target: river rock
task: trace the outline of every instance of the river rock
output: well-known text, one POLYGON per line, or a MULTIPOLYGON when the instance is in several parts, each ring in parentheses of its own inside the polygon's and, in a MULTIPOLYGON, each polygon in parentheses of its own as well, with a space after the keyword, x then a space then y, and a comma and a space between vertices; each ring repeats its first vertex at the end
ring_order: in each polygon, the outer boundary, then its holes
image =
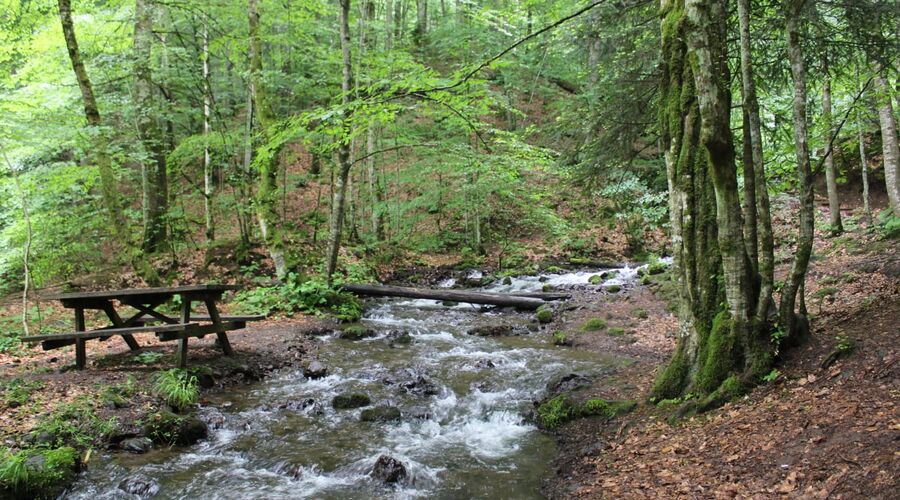
POLYGON ((378 406, 374 408, 363 410, 359 419, 364 422, 382 422, 397 421, 401 419, 401 413, 398 407, 392 406, 378 406))
POLYGON ((338 332, 337 336, 341 339, 355 341, 376 336, 376 332, 360 325, 351 325, 344 328, 338 332))
POLYGON ((485 325, 477 326, 467 331, 467 335, 471 335, 485 337, 512 336, 519 335, 523 332, 521 330, 511 325, 499 324, 501 325, 485 325))
POLYGON ((317 379, 325 377, 327 373, 327 368, 325 364, 317 360, 312 360, 304 369, 303 373, 306 378, 311 379, 317 379))
POLYGON ((403 411, 403 416, 410 419, 423 420, 427 420, 431 419, 433 415, 429 409, 430 408, 417 406, 415 407, 410 407, 403 411))
POLYGON ((120 448, 125 451, 132 453, 140 454, 145 453, 151 450, 153 446, 153 442, 150 438, 144 437, 137 437, 135 438, 125 439, 120 444, 120 448))
POLYGON ((332 407, 336 409, 352 409, 367 406, 371 404, 371 400, 368 395, 361 393, 346 393, 335 396, 332 402, 332 407))
POLYGON ((483 358, 478 360, 475 364, 475 368, 482 369, 493 368, 497 365, 489 358, 483 358))
POLYGON ((158 483, 153 479, 142 474, 135 474, 125 479, 119 483, 118 488, 123 491, 132 495, 136 495, 140 498, 149 498, 154 496, 158 493, 160 488, 158 483))
POLYGON ((572 392, 576 390, 590 385, 591 380, 584 376, 579 374, 571 373, 556 379, 549 382, 547 388, 549 393, 553 395, 572 392))
POLYGON ((431 396, 439 394, 439 388, 435 382, 425 375, 421 369, 417 368, 408 368, 395 371, 381 379, 387 385, 395 385, 404 389, 411 394, 419 396, 431 396))
POLYGON ((207 424, 195 416, 180 416, 169 412, 163 411, 150 416, 144 427, 144 434, 156 443, 165 444, 174 444, 182 446, 192 445, 208 436, 208 429, 207 424))
POLYGON ((215 379, 212 374, 208 373, 202 373, 197 375, 197 382, 199 387, 207 389, 215 387, 215 379))
POLYGON ((405 465, 400 461, 388 455, 381 455, 376 462, 371 473, 372 477, 387 484, 392 484, 397 483, 406 478, 408 474, 405 465))
POLYGON ((413 339, 410 333, 408 332, 396 330, 391 330, 387 335, 388 340, 391 347, 398 345, 408 345, 413 343, 413 339))

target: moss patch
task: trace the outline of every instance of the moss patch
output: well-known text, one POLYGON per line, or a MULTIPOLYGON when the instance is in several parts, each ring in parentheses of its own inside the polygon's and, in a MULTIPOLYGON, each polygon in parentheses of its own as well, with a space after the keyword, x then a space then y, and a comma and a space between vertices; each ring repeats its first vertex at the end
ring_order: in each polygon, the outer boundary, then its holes
POLYGON ((621 327, 611 327, 607 330, 607 334, 611 336, 617 336, 615 337, 624 336, 625 334, 625 329, 621 327))
POLYGON ((553 311, 549 308, 543 306, 537 310, 535 316, 537 320, 540 324, 547 324, 553 321, 553 311))
POLYGON ((607 325, 606 321, 600 318, 591 318, 584 323, 582 327, 582 331, 599 331, 605 329, 607 325))
POLYGON ((0 496, 15 498, 55 498, 63 487, 74 477, 78 467, 78 453, 72 446, 48 449, 30 449, 22 450, 16 453, 0 453, 0 496))

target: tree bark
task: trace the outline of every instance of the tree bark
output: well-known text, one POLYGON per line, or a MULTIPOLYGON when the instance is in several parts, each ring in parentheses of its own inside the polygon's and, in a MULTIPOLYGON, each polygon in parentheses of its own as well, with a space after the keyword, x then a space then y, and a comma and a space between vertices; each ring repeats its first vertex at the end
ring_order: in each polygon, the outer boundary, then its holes
POLYGON ((827 148, 824 163, 826 178, 826 188, 829 205, 830 221, 830 229, 833 235, 837 235, 843 232, 840 210, 840 202, 837 189, 836 172, 834 161, 833 149, 837 146, 832 144, 831 136, 834 132, 833 128, 832 105, 831 80, 828 70, 827 57, 823 62, 823 69, 825 74, 825 78, 823 86, 823 119, 826 124, 826 131, 824 139, 825 148, 827 148))
MULTIPOLYGON (((748 218, 744 223, 752 227, 755 223, 755 231, 747 231, 748 238, 755 236, 758 240, 755 245, 748 244, 748 254, 752 262, 756 261, 755 265, 760 283, 755 318, 757 328, 763 328, 767 323, 768 310, 772 303, 772 294, 774 286, 774 240, 772 231, 770 207, 763 151, 758 99, 755 88, 750 32, 750 0, 738 0, 738 12, 740 32, 741 73, 743 107, 746 112, 753 174, 752 181, 755 194, 755 219, 748 218)), ((747 196, 752 196, 748 191, 747 196)))
POLYGON ((897 126, 893 111, 892 100, 893 93, 884 75, 880 73, 875 79, 880 101, 879 110, 879 120, 881 129, 884 172, 887 191, 890 207, 895 217, 900 217, 900 167, 900 151, 898 151, 897 126))
POLYGON ((805 284, 806 274, 811 254, 814 232, 814 203, 812 187, 812 175, 809 156, 806 107, 807 95, 804 59, 800 43, 801 10, 804 0, 786 0, 786 33, 788 52, 794 89, 793 102, 793 123, 798 174, 800 206, 799 217, 799 231, 791 270, 782 292, 780 307, 781 323, 792 344, 802 341, 808 332, 808 325, 802 292, 805 284), (799 311, 795 310, 798 302, 798 294, 800 304, 799 311))
MULTIPOLYGON (((345 137, 341 137, 337 155, 339 171, 335 180, 326 264, 326 277, 329 284, 331 284, 337 261, 341 240, 347 182, 351 165, 350 158, 350 141, 345 137)), ((340 0, 339 22, 342 58, 342 103, 345 109, 349 103, 352 84, 351 44, 349 28, 349 22, 350 0, 340 0)), ((344 120, 348 120, 350 116, 344 116, 344 120)))
MULTIPOLYGON (((864 132, 863 128, 864 126, 861 112, 857 108, 856 116, 861 166, 861 170, 863 189, 862 197, 863 201, 864 212, 867 217, 871 217, 871 212, 869 192, 868 169, 868 164, 866 154, 864 132)), ((859 80, 859 71, 857 66, 856 83, 857 81, 857 93, 861 92, 859 80)))
POLYGON ((165 214, 168 201, 165 136, 157 121, 154 103, 151 71, 153 7, 148 0, 135 0, 134 55, 134 74, 133 95, 138 133, 145 152, 149 158, 142 162, 143 214, 144 223, 143 250, 152 253, 161 250, 166 240, 166 229, 165 214))
POLYGON ((416 24, 413 33, 413 38, 414 42, 417 46, 421 46, 423 43, 428 30, 428 0, 416 0, 416 24))
POLYGON ((385 5, 385 50, 390 50, 393 48, 394 24, 393 0, 386 0, 385 5))
POLYGON ((101 193, 105 209, 116 239, 126 244, 130 239, 127 234, 126 223, 119 197, 118 188, 118 181, 112 167, 112 162, 107 150, 107 143, 104 132, 100 129, 102 125, 101 117, 96 101, 91 83, 83 62, 77 41, 72 16, 70 0, 58 0, 59 15, 70 61, 80 90, 86 119, 88 126, 96 129, 92 135, 94 144, 94 157, 98 168, 101 185, 101 193))
POLYGON ((257 0, 248 0, 250 83, 250 87, 260 131, 260 145, 256 153, 256 164, 259 170, 259 181, 257 193, 257 215, 262 236, 274 265, 277 277, 282 278, 287 275, 287 261, 282 237, 278 224, 279 219, 276 208, 278 195, 277 180, 279 150, 268 147, 272 125, 274 120, 267 90, 262 78, 262 44, 259 30, 260 26, 260 17, 257 0))
POLYGON ((376 241, 383 241, 383 215, 381 212, 382 192, 376 169, 374 151, 375 153, 376 130, 374 121, 369 121, 367 132, 366 152, 367 156, 366 160, 368 184, 370 198, 371 218, 371 227, 372 233, 376 241))
POLYGON ((209 34, 208 27, 205 22, 203 28, 202 63, 203 85, 204 94, 203 99, 203 123, 204 145, 204 202, 206 230, 205 234, 207 242, 211 244, 215 239, 215 229, 213 209, 213 201, 214 183, 209 144, 210 130, 211 104, 210 67, 209 62, 209 34))

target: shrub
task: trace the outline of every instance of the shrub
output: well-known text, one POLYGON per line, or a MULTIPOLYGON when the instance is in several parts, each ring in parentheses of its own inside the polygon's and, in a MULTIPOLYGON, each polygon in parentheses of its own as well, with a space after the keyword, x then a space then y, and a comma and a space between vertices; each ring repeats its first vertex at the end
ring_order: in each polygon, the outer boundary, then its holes
POLYGON ((537 412, 537 420, 542 427, 552 430, 557 428, 572 418, 576 413, 575 409, 567 395, 559 395, 547 401, 539 406, 537 412))
POLYGON ((182 369, 171 369, 160 372, 156 377, 154 388, 154 392, 159 396, 168 404, 174 408, 182 410, 196 403, 199 397, 198 381, 197 377, 182 369))
POLYGON ((647 319, 649 315, 648 316, 648 312, 644 309, 640 308, 634 310, 633 313, 636 318, 643 319, 647 319))
POLYGON ((610 327, 607 332, 608 335, 613 336, 622 336, 626 333, 625 332, 624 328, 620 327, 610 327))
POLYGON ((564 332, 560 331, 555 331, 552 335, 552 340, 554 345, 561 346, 568 345, 569 341, 567 336, 564 332))
POLYGON ((60 488, 64 482, 73 477, 77 467, 78 463, 76 450, 70 446, 50 449, 25 449, 13 454, 8 452, 0 453, 0 494, 5 489, 9 490, 24 498, 52 498, 56 496, 55 490, 60 488))
POLYGON ((545 324, 550 323, 553 319, 553 312, 550 308, 544 307, 540 307, 536 312, 536 318, 540 324, 545 324))
POLYGON ((240 311, 252 314, 291 313, 298 311, 311 314, 329 313, 345 321, 355 321, 361 317, 362 309, 360 302, 354 295, 340 291, 317 278, 303 277, 290 272, 284 283, 274 286, 256 288, 239 292, 235 298, 240 311))
POLYGON ((592 318, 586 321, 582 327, 582 331, 597 331, 605 329, 607 325, 606 321, 600 318, 592 318))

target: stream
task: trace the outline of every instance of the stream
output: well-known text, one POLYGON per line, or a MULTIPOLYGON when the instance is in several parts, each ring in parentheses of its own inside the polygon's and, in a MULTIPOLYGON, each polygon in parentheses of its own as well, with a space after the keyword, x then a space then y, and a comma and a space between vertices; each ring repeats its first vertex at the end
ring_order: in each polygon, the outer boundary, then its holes
MULTIPOLYGON (((64 497, 80 499, 112 499, 141 498, 119 489, 123 479, 136 476, 148 478, 159 488, 154 498, 270 498, 540 498, 541 479, 550 473, 549 465, 555 455, 555 442, 528 420, 534 401, 546 394, 548 383, 572 372, 597 377, 628 361, 552 345, 549 329, 539 329, 531 314, 464 304, 448 305, 429 300, 385 299, 369 301, 362 323, 377 335, 355 342, 330 336, 320 338, 319 359, 328 366, 328 376, 310 381, 299 371, 284 372, 264 381, 217 394, 200 410, 200 417, 211 423, 209 439, 188 448, 157 449, 144 455, 108 454, 96 458, 64 497), (358 391, 369 395, 373 405, 396 405, 403 415, 399 422, 360 422, 361 409, 332 409, 331 400, 338 394, 358 391), (384 454, 403 462, 407 478, 389 486, 369 475, 375 463, 384 454), (472 328, 501 325, 528 334, 484 337, 467 334, 472 328), (410 334, 410 343, 396 342, 401 331, 410 334)), ((589 278, 603 270, 518 277, 483 288, 489 292, 540 291, 546 283, 562 290, 572 286, 598 288, 611 284, 634 285, 637 269, 627 267, 601 285, 589 285, 589 278)), ((456 283, 449 279, 440 286, 450 287, 456 283)))

